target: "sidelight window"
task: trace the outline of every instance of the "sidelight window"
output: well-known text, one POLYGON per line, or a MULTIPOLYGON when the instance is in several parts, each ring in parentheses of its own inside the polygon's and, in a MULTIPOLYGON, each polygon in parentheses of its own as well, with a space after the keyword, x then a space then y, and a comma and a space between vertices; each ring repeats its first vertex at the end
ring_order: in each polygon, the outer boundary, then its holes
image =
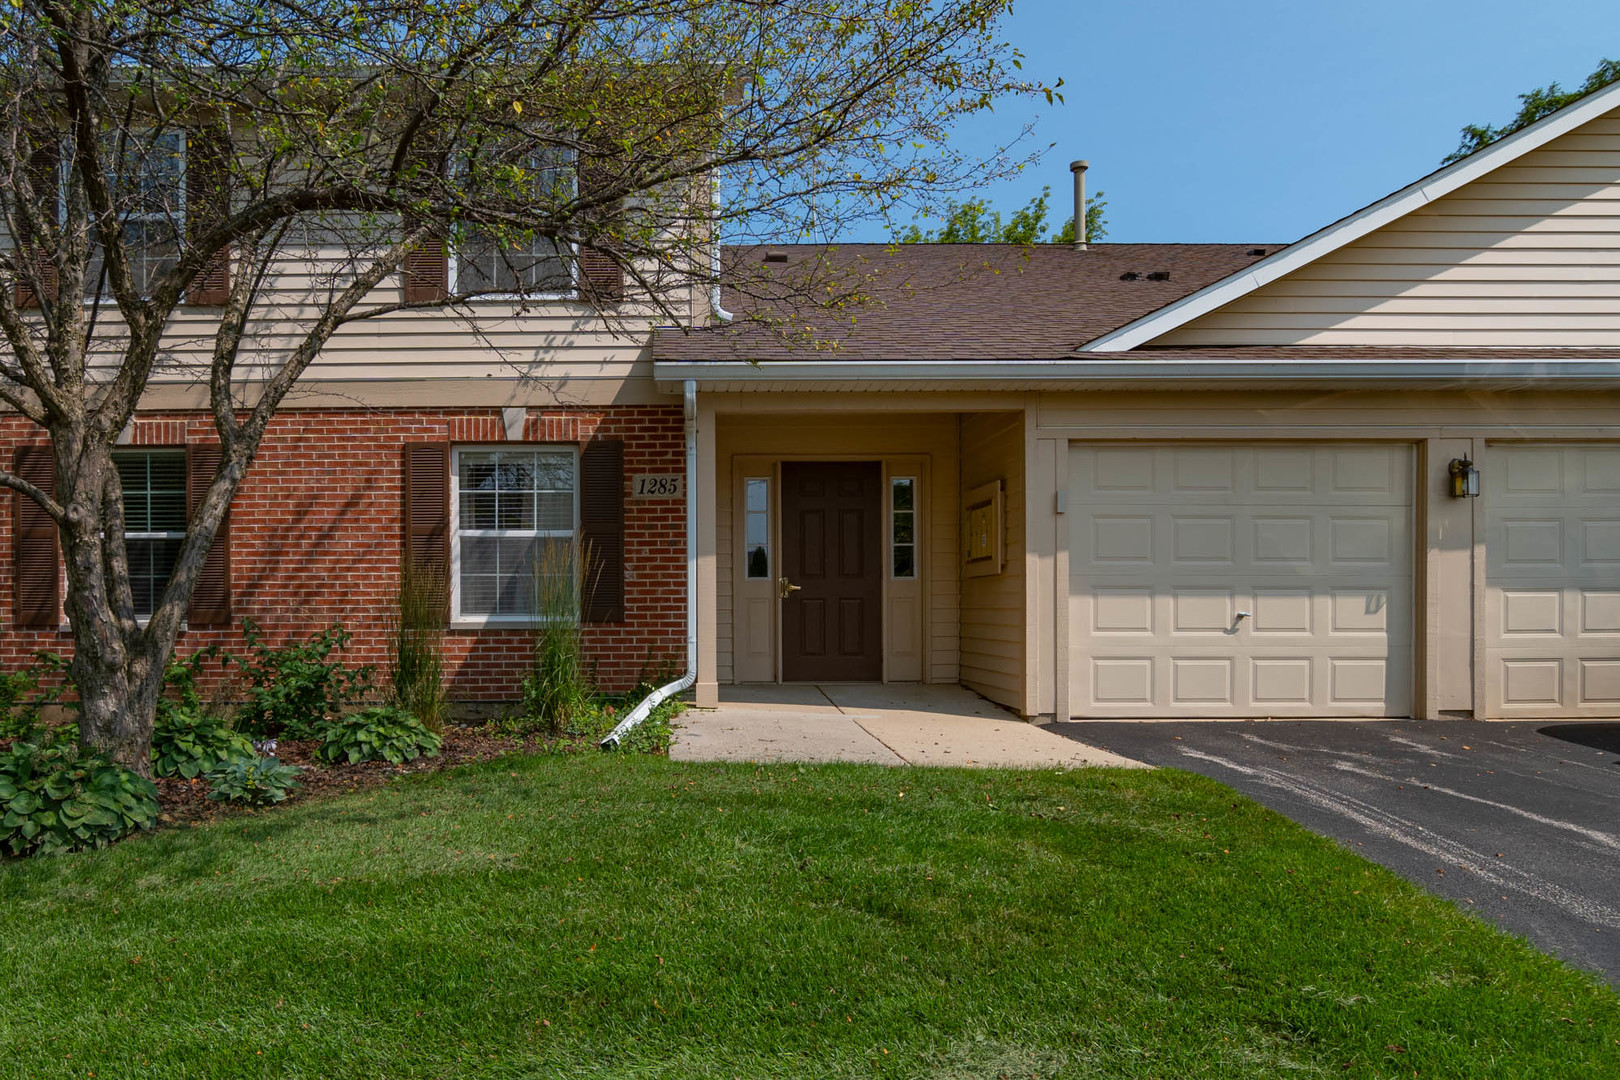
POLYGON ((917 576, 916 539, 916 477, 893 477, 891 483, 891 576, 897 579, 911 579, 917 576))
POLYGON ((769 529, 769 478, 746 478, 744 482, 745 502, 745 577, 750 580, 770 578, 769 529))

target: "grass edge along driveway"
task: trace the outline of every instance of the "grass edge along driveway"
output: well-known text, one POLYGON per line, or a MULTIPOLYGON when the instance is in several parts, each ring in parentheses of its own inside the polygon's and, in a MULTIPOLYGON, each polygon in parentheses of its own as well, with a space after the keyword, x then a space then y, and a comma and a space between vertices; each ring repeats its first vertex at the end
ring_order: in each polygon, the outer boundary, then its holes
POLYGON ((681 764, 659 758, 591 754, 508 759, 400 781, 370 792, 148 836, 93 854, 0 865, 0 1076, 141 1077, 893 1076, 917 1077, 1620 1076, 1620 999, 1609 989, 1211 781, 1178 770, 1042 772, 681 764))

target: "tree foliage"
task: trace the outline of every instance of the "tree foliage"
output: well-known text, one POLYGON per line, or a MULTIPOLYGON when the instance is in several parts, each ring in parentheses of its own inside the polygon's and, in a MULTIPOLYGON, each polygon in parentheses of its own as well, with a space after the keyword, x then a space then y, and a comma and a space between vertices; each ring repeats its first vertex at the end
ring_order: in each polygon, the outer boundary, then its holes
MULTIPOLYGON (((1016 167, 1005 153, 981 161, 954 151, 947 137, 955 121, 1009 95, 1053 92, 1018 72, 1019 56, 997 33, 1010 0, 482 0, 197 0, 184 4, 78 0, 17 0, 0 11, 0 224, 12 241, 0 253, 0 403, 45 429, 55 456, 54 492, 0 470, 0 483, 36 501, 59 527, 85 742, 144 773, 162 674, 211 543, 275 413, 334 336, 403 312, 432 309, 479 324, 479 299, 499 294, 508 314, 572 287, 579 306, 614 306, 618 294, 598 283, 623 275, 629 302, 611 310, 638 325, 690 318, 692 290, 713 278, 712 243, 829 234, 922 197, 967 190, 1016 167), (220 443, 221 465, 195 507, 171 577, 149 618, 138 617, 131 596, 121 485, 110 452, 154 379, 203 389, 220 443), (490 269, 428 297, 401 286, 402 267, 436 245, 484 253, 490 269)), ((805 282, 803 295, 837 305, 857 290, 805 282)))
POLYGON ((1604 59, 1576 90, 1565 91, 1557 81, 1519 95, 1521 107, 1513 119, 1500 127, 1472 124, 1462 127, 1459 147, 1443 159, 1442 164, 1450 164, 1528 126, 1589 94, 1620 80, 1620 61, 1604 59))
MULTIPOLYGON (((1043 187, 1041 194, 1005 218, 984 198, 947 199, 938 214, 946 223, 938 230, 924 230, 915 223, 896 233, 898 243, 995 243, 1029 245, 1040 243, 1071 244, 1075 243, 1073 217, 1069 217, 1056 232, 1048 235, 1050 187, 1043 187)), ((1096 242, 1107 236, 1104 191, 1086 198, 1086 226, 1088 242, 1096 242)))

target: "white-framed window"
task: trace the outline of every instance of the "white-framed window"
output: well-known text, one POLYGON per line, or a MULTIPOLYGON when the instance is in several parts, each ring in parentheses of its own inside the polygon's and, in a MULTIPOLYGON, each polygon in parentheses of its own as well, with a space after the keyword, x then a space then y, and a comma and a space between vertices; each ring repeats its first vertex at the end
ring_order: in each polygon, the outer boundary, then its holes
MULTIPOLYGON (((573 260, 555 239, 539 235, 516 237, 470 227, 456 231, 448 250, 450 290, 455 293, 483 293, 493 299, 522 296, 539 297, 562 297, 574 294, 573 260)), ((475 164, 488 175, 480 179, 519 204, 555 205, 571 199, 577 190, 577 171, 572 153, 559 148, 528 148, 511 153, 489 152, 475 164)))
MULTIPOLYGON (((106 135, 101 150, 122 224, 124 248, 138 292, 148 296, 152 282, 177 262, 184 230, 186 186, 185 179, 186 135, 183 129, 158 133, 132 132, 106 135)), ((85 293, 87 301, 105 294, 100 247, 95 245, 86 268, 85 293)))
POLYGON ((461 625, 529 624, 544 615, 545 598, 562 590, 577 601, 578 453, 574 446, 495 447, 453 447, 451 473, 452 616, 461 625))
POLYGON ((749 580, 770 579, 771 573, 769 508, 770 479, 765 477, 749 477, 744 479, 745 518, 744 555, 745 578, 749 580))
POLYGON ((187 521, 187 463, 184 449, 115 450, 112 458, 120 476, 125 514, 125 545, 135 614, 141 618, 151 617, 172 573, 186 535, 187 521))
POLYGON ((890 511, 891 577, 897 579, 911 579, 917 577, 917 561, 916 502, 917 481, 915 477, 892 477, 890 511))

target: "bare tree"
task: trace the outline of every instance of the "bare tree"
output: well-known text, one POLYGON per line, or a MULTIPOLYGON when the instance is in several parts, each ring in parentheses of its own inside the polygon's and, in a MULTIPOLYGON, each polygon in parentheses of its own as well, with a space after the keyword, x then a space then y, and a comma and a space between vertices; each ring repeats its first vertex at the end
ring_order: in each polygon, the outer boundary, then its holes
POLYGON ((0 254, 0 323, 10 350, 0 362, 0 401, 47 432, 55 460, 54 490, 4 470, 0 483, 34 500, 59 528, 83 741, 146 775, 155 702, 201 566, 273 415, 329 340, 345 326, 409 308, 444 308, 452 316, 481 294, 515 294, 518 307, 562 284, 593 302, 602 282, 623 278, 646 316, 668 321, 710 276, 715 233, 751 240, 830 235, 911 198, 971 187, 1012 164, 957 155, 944 141, 952 122, 1005 96, 1050 91, 1015 72, 1017 54, 996 35, 1007 0, 495 0, 437 4, 405 0, 152 0, 20 0, 0 16, 0 212, 9 242, 0 254), (222 458, 148 618, 137 618, 124 539, 125 505, 112 450, 154 377, 205 383, 222 458), (412 289, 413 261, 451 248, 471 267, 448 293, 412 289))

